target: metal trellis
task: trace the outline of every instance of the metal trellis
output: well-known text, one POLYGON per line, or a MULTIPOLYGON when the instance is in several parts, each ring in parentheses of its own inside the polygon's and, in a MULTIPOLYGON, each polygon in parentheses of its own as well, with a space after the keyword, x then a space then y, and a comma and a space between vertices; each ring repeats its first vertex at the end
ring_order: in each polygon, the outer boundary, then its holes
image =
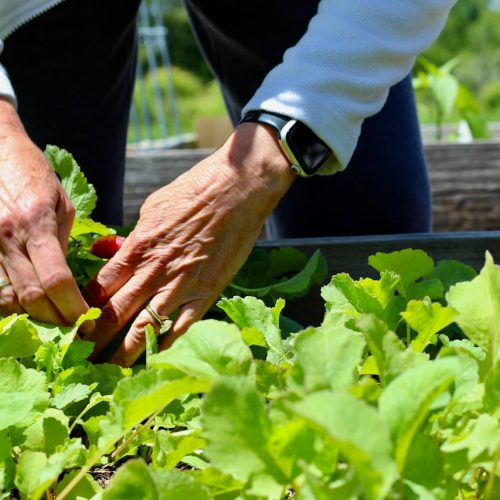
POLYGON ((182 141, 182 134, 177 106, 168 45, 168 30, 163 22, 162 9, 159 0, 143 0, 139 10, 138 23, 139 45, 139 60, 137 66, 135 96, 131 110, 130 122, 134 146, 140 148, 163 147, 170 147, 182 141), (160 72, 165 74, 166 80, 161 78, 160 72))

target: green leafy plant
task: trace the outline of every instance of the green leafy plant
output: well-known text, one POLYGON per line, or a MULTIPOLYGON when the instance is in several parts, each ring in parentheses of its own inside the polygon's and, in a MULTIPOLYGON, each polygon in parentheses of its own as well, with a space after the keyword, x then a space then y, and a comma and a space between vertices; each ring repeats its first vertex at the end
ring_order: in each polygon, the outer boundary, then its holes
MULTIPOLYGON (((223 319, 207 318, 196 323, 166 351, 156 352, 156 339, 150 330, 145 363, 126 369, 107 363, 94 364, 87 360, 93 345, 75 338, 79 324, 100 315, 93 308, 72 327, 58 327, 38 322, 21 313, 0 319, 0 491, 3 497, 34 499, 220 499, 427 499, 497 498, 500 485, 500 269, 488 252, 481 272, 450 259, 436 263, 424 250, 410 249, 372 255, 368 261, 379 277, 354 279, 346 273, 335 274, 320 290, 325 306, 321 324, 291 329, 282 327, 283 291, 290 298, 305 291, 283 276, 300 264, 298 283, 307 283, 303 275, 317 276, 317 272, 303 272, 312 261, 291 248, 269 253, 261 249, 252 256, 216 306, 223 319)), ((85 251, 89 232, 73 245, 85 251)))
POLYGON ((441 66, 437 66, 422 56, 416 59, 419 67, 413 79, 413 86, 417 94, 423 100, 427 100, 433 109, 434 120, 436 125, 436 139, 440 141, 443 137, 443 124, 455 114, 466 123, 473 138, 489 138, 486 121, 482 118, 479 103, 471 91, 451 73, 460 61, 456 57, 441 66))

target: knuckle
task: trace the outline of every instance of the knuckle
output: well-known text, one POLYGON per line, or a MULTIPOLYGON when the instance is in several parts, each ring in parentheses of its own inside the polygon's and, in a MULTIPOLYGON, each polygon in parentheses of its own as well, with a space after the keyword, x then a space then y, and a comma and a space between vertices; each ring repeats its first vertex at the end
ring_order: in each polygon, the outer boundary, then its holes
POLYGON ((45 199, 34 198, 24 205, 20 215, 23 220, 30 223, 33 222, 37 222, 46 217, 46 215, 50 212, 50 208, 45 199))
POLYGON ((6 287, 0 291, 0 309, 4 309, 8 310, 17 303, 17 297, 15 292, 12 286, 8 286, 10 287, 6 287))
POLYGON ((4 240, 9 240, 13 238, 15 233, 15 224, 12 216, 3 213, 0 217, 0 239, 4 240))
POLYGON ((29 307, 32 304, 40 301, 45 295, 44 291, 40 287, 34 286, 28 286, 19 290, 18 295, 18 300, 20 304, 23 308, 29 307))
POLYGON ((104 306, 99 320, 99 325, 107 330, 114 331, 118 329, 121 325, 125 323, 127 319, 124 313, 120 309, 116 307, 104 306))
POLYGON ((137 231, 133 233, 131 240, 130 240, 132 244, 130 248, 130 256, 132 259, 141 257, 148 253, 154 245, 154 239, 151 234, 143 231, 137 231))
POLYGON ((144 328, 138 328, 136 327, 131 329, 128 335, 127 344, 128 342, 132 349, 136 349, 139 347, 145 347, 145 333, 144 328))
POLYGON ((38 224, 41 221, 51 216, 54 212, 49 199, 36 195, 10 207, 3 207, 0 213, 0 237, 10 237, 20 229, 28 231, 38 224))
POLYGON ((68 200, 66 204, 66 215, 72 219, 74 218, 76 214, 76 210, 72 203, 68 200))
POLYGON ((63 270, 58 270, 60 271, 55 271, 44 278, 41 284, 44 290, 49 294, 60 291, 62 289, 68 288, 72 284, 73 280, 72 276, 70 273, 63 270))

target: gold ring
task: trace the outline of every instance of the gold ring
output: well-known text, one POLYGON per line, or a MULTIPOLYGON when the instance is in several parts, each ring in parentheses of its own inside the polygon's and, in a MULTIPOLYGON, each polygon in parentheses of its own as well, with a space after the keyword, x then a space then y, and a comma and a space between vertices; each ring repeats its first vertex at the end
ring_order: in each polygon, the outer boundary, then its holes
POLYGON ((159 328, 160 328, 159 333, 162 334, 167 333, 170 329, 173 323, 173 321, 167 316, 160 315, 149 303, 145 308, 145 309, 153 319, 159 328))
POLYGON ((11 283, 9 279, 7 278, 0 277, 0 289, 10 286, 11 286, 11 283))

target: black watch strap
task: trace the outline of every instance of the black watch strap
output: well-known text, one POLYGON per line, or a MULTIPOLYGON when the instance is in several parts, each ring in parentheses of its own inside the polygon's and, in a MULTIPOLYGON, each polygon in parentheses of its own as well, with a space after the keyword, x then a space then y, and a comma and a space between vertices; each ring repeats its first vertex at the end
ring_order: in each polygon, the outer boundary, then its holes
POLYGON ((248 111, 243 117, 240 121, 240 123, 249 122, 255 122, 264 123, 269 125, 273 127, 280 132, 283 128, 291 119, 282 115, 271 113, 259 111, 248 111))
POLYGON ((331 149, 320 139, 304 124, 299 121, 277 113, 272 113, 261 110, 253 110, 247 112, 242 118, 239 123, 249 122, 266 124, 274 128, 278 133, 278 139, 281 147, 291 164, 291 170, 296 174, 303 177, 308 177, 315 174, 321 167, 332 155, 331 149))

